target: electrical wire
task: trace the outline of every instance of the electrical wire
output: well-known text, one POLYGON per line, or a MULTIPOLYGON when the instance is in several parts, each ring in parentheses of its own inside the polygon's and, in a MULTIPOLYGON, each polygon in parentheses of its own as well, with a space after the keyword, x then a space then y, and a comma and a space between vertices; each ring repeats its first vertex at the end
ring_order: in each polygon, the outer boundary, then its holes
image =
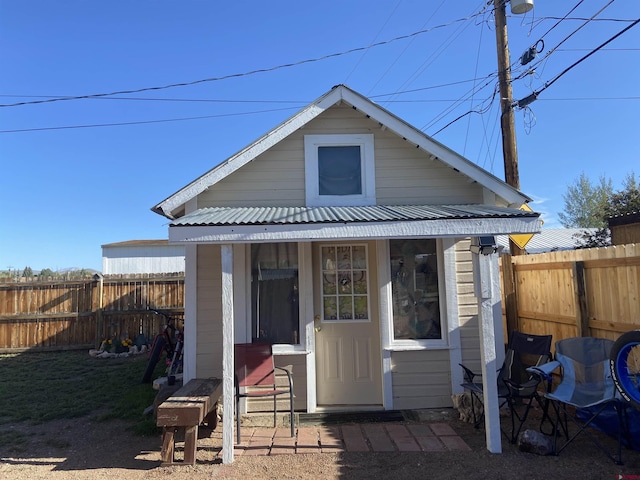
MULTIPOLYGON (((128 97, 106 96, 104 97, 92 97, 91 100, 111 100, 134 101, 180 102, 226 103, 288 104, 293 104, 308 105, 311 100, 255 100, 249 99, 245 100, 235 99, 204 99, 182 98, 135 97, 128 97)), ((397 92, 380 94, 369 96, 370 99, 385 97, 436 89, 484 80, 488 78, 495 77, 495 73, 486 77, 471 79, 424 87, 397 92)), ((63 97, 60 95, 33 95, 11 94, 0 94, 0 97, 14 98, 46 98, 46 99, 63 97)))
POLYGON ((318 62, 385 45, 411 38, 456 24, 465 22, 479 14, 473 14, 464 18, 457 19, 450 22, 396 37, 388 40, 377 42, 369 46, 353 48, 345 51, 340 52, 280 65, 238 73, 178 83, 168 84, 166 85, 123 90, 106 93, 100 93, 84 95, 60 97, 56 98, 26 102, 20 102, 12 104, 0 104, 0 107, 10 107, 75 100, 139 93, 149 91, 155 91, 173 88, 191 86, 199 84, 213 82, 265 73, 306 64, 318 62))
MULTIPOLYGON (((511 80, 513 81, 519 80, 528 75, 531 70, 535 70, 535 67, 541 63, 547 60, 549 56, 553 54, 561 45, 570 39, 570 38, 587 25, 596 17, 612 4, 616 0, 611 0, 599 10, 590 18, 584 21, 584 23, 574 30, 568 35, 563 38, 557 45, 546 53, 543 58, 533 63, 525 71, 511 80)), ((555 26, 551 28, 555 28, 555 26)))
POLYGON ((558 26, 562 21, 566 20, 568 16, 580 6, 584 1, 585 0, 580 0, 576 5, 569 10, 565 16, 561 18, 550 28, 542 35, 539 37, 539 41, 540 40, 544 39, 545 36, 558 26))
POLYGON ((525 99, 515 102, 515 106, 521 108, 536 100, 540 93, 541 93, 555 83, 557 80, 588 58, 635 26, 640 23, 640 19, 637 19, 631 24, 603 43, 562 71, 549 81, 545 82, 542 88, 535 91, 525 99))
MULTIPOLYGON (((413 43, 416 37, 414 37, 407 43, 402 51, 395 59, 386 69, 370 89, 369 88, 368 94, 370 94, 378 85, 382 80, 391 70, 400 59, 406 52, 413 43)), ((428 19, 424 23, 421 28, 424 29, 431 20, 447 0, 442 0, 442 3, 436 8, 428 19)))
POLYGON ((297 107, 289 107, 285 108, 246 112, 190 117, 140 121, 110 123, 96 124, 76 125, 49 127, 32 128, 9 130, 0 130, 0 134, 9 133, 15 133, 39 131, 92 128, 101 127, 127 126, 134 125, 152 124, 173 122, 208 119, 258 114, 290 110, 299 108, 297 107))
MULTIPOLYGON (((477 76, 478 72, 480 57, 481 48, 483 35, 483 30, 481 27, 480 32, 480 37, 478 42, 478 46, 476 56, 476 61, 475 65, 474 76, 477 76)), ((462 152, 463 156, 466 154, 466 149, 470 131, 471 122, 470 116, 467 123, 467 128, 465 136, 465 139, 462 152)), ((470 100, 470 105, 472 105, 475 97, 473 94, 470 100)))
MULTIPOLYGON (((410 85, 423 73, 425 69, 435 61, 468 27, 469 23, 465 25, 459 25, 456 30, 448 37, 446 41, 441 44, 434 52, 429 55, 407 80, 405 80, 399 88, 399 90, 404 88, 410 85)), ((481 11, 467 17, 467 20, 477 17, 483 13, 481 11)))
MULTIPOLYGON (((244 100, 222 99, 200 99, 178 98, 136 97, 122 97, 111 96, 107 97, 96 97, 90 99, 101 100, 117 100, 140 101, 180 102, 195 102, 218 103, 251 103, 274 104, 301 104, 305 105, 309 103, 309 101, 299 100, 244 100)), ((62 96, 58 95, 18 95, 0 94, 0 97, 38 98, 58 98, 62 96)))
MULTIPOLYGON (((403 0, 399 0, 392 12, 391 12, 382 26, 376 34, 371 43, 371 44, 375 43, 382 32, 399 7, 403 0)), ((347 84, 350 77, 354 73, 369 51, 371 47, 368 47, 363 53, 358 60, 354 66, 349 74, 345 78, 343 83, 347 84)))

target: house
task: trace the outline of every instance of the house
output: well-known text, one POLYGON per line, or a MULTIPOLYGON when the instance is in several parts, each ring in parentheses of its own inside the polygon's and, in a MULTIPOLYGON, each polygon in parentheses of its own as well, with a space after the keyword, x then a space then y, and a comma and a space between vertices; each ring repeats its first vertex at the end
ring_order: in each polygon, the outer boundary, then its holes
MULTIPOLYGON (((539 214, 518 208, 530 198, 344 85, 340 84, 262 137, 153 207, 154 211, 170 219, 169 242, 186 246, 185 377, 222 377, 224 405, 233 405, 233 343, 271 340, 280 364, 293 365, 297 411, 419 409, 451 406, 451 394, 461 392, 461 361, 482 368, 487 385, 496 385, 496 373, 504 355, 498 267, 492 235, 539 232, 539 214)), ((487 446, 492 453, 501 451, 496 389, 485 388, 487 446)), ((233 461, 233 418, 223 417, 223 462, 233 461)))
POLYGON ((103 275, 116 274, 155 274, 184 272, 185 266, 185 259, 184 246, 171 244, 166 240, 133 240, 106 244, 102 245, 102 271, 103 275))

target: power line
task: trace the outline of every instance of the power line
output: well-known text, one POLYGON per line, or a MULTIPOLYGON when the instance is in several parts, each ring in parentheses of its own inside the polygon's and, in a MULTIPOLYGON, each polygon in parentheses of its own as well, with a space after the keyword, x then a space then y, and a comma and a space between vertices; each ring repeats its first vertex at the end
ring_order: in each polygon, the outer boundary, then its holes
MULTIPOLYGON (((181 102, 226 103, 254 103, 277 104, 299 104, 306 105, 310 103, 310 100, 257 100, 247 99, 243 100, 239 99, 204 99, 182 98, 135 97, 130 97, 104 96, 102 97, 91 97, 92 100, 112 100, 135 101, 181 102)), ((401 91, 400 92, 386 93, 369 96, 370 99, 392 96, 454 86, 466 83, 470 83, 495 77, 495 73, 485 77, 465 80, 401 91)), ((55 99, 63 96, 60 95, 32 95, 10 94, 0 94, 0 97, 35 98, 55 99)))
POLYGON ((20 102, 12 104, 0 104, 0 107, 10 107, 75 100, 139 93, 149 91, 154 91, 180 87, 191 86, 199 84, 224 80, 248 76, 260 73, 265 73, 283 69, 321 61, 342 56, 376 47, 390 44, 398 41, 408 39, 426 33, 453 25, 457 23, 465 22, 479 14, 472 14, 470 16, 452 21, 448 23, 439 25, 387 40, 374 43, 364 47, 358 47, 344 51, 304 60, 265 68, 252 70, 247 72, 231 74, 218 77, 214 77, 185 82, 169 84, 160 86, 146 87, 135 89, 122 90, 114 92, 62 97, 26 102, 20 102))
MULTIPOLYGON (((513 79, 513 81, 521 79, 529 74, 538 65, 544 61, 558 49, 561 45, 567 41, 574 35, 583 28, 591 22, 601 13, 612 4, 615 0, 611 0, 587 20, 585 20, 583 24, 578 27, 566 36, 553 48, 546 53, 543 58, 532 64, 522 73, 513 79)), ((554 28, 557 24, 544 34, 545 35, 554 28)), ((538 41, 542 40, 542 37, 541 37, 538 41)))
MULTIPOLYGON (((370 94, 378 85, 382 80, 395 65, 400 59, 407 51, 412 44, 415 39, 415 36, 412 40, 407 43, 401 53, 397 55, 393 62, 388 65, 386 69, 374 84, 369 90, 368 94, 370 94)), ((444 4, 447 0, 442 0, 442 3, 435 9, 431 15, 425 22, 422 26, 424 29, 438 11, 444 4)))
MULTIPOLYGON (((135 97, 122 97, 111 96, 107 97, 93 97, 90 99, 101 100, 114 100, 137 101, 149 101, 172 102, 196 102, 219 103, 252 103, 275 104, 308 104, 309 100, 249 100, 221 99, 201 99, 179 98, 135 97)), ((58 95, 18 95, 0 94, 0 97, 38 98, 46 98, 50 99, 61 97, 58 95)))
MULTIPOLYGON (((392 12, 389 15, 386 20, 373 39, 372 44, 377 41, 378 38, 384 29, 399 7, 403 0, 399 0, 392 12)), ((347 84, 350 77, 356 70, 360 64, 366 56, 370 48, 369 46, 363 53, 353 67, 350 73, 348 74, 343 82, 345 84, 347 84)))
POLYGON ((528 96, 521 100, 515 102, 515 106, 521 108, 528 105, 537 99, 538 95, 549 87, 565 74, 601 49, 605 46, 610 43, 635 26, 640 23, 640 19, 638 19, 615 35, 569 66, 562 71, 549 81, 545 82, 542 88, 538 89, 528 96))
POLYGON ((103 127, 123 126, 162 123, 196 120, 227 117, 249 115, 297 109, 297 107, 288 107, 285 108, 246 112, 213 115, 167 119, 126 122, 95 124, 77 125, 35 128, 8 130, 1 130, 0 134, 5 133, 14 133, 40 131, 90 128, 103 127))

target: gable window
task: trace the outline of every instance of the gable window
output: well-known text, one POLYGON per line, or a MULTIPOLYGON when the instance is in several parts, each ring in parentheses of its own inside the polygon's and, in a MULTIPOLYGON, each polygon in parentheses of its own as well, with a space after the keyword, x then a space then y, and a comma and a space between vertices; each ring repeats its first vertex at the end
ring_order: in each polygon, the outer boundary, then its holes
POLYGON ((335 205, 370 205, 375 204, 375 183, 373 134, 359 134, 357 135, 308 135, 304 136, 305 148, 305 180, 307 205, 312 206, 335 205))
POLYGON ((300 344, 299 333, 298 260, 298 243, 265 243, 263 244, 253 244, 251 248, 251 337, 253 342, 265 341, 276 344, 300 344))
POLYGON ((393 330, 393 340, 442 340, 442 327, 441 323, 437 252, 436 239, 395 239, 389 241, 392 290, 393 330))

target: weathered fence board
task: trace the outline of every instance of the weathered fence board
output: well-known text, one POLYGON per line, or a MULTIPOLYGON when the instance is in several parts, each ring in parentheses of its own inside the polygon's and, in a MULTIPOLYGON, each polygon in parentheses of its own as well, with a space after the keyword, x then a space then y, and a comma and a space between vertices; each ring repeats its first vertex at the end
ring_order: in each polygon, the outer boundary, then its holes
POLYGON ((97 347, 105 338, 120 340, 128 337, 132 339, 141 334, 151 338, 160 331, 165 322, 164 318, 149 311, 154 308, 181 319, 184 313, 184 275, 137 275, 132 277, 116 276, 76 281, 38 281, 0 284, 0 351, 20 351, 29 349, 48 350, 97 347))
POLYGON ((512 275, 511 279, 503 277, 503 282, 512 282, 515 286, 515 302, 517 306, 517 329, 534 334, 553 334, 554 341, 575 336, 591 336, 615 339, 624 332, 640 328, 640 245, 630 244, 603 248, 573 250, 515 257, 505 256, 501 258, 503 276, 512 275), (510 268, 504 268, 504 262, 510 262, 510 268))

